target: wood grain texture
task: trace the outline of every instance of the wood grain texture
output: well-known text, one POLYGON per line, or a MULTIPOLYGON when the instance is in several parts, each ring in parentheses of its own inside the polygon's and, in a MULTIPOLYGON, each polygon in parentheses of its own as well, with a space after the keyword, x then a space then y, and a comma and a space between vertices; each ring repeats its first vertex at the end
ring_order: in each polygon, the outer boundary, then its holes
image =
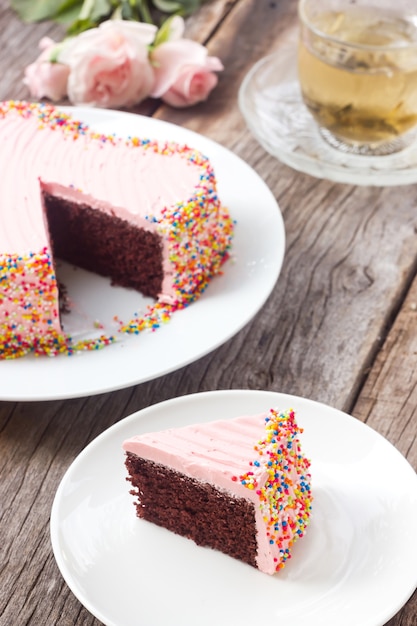
MULTIPOLYGON (((359 188, 331 183, 293 172, 265 153, 250 136, 238 108, 237 97, 241 81, 254 62, 270 50, 271 43, 294 26, 294 3, 257 3, 248 1, 235 5, 210 43, 210 51, 222 57, 225 67, 220 86, 208 103, 201 105, 203 115, 197 115, 190 109, 174 111, 162 107, 155 116, 167 119, 207 135, 228 147, 251 164, 269 186, 277 199, 284 216, 287 238, 287 251, 282 275, 266 307, 251 325, 244 330, 246 351, 239 348, 239 363, 245 378, 250 374, 263 387, 289 391, 323 401, 343 409, 349 409, 362 383, 364 371, 372 361, 379 344, 379 338, 389 324, 397 304, 415 273, 416 217, 416 192, 414 186, 402 188, 400 195, 396 189, 359 188), (258 344, 261 367, 253 363, 253 344, 258 344), (325 359, 317 364, 317 357, 325 348, 325 359)), ((233 384, 248 386, 248 379, 242 380, 239 369, 228 370, 221 376, 226 386, 233 384)), ((228 347, 229 361, 233 358, 228 347)))
POLYGON ((416 422, 417 400, 417 335, 416 331, 417 321, 417 280, 415 280, 393 325, 375 360, 352 412, 357 417, 382 434, 405 456, 413 467, 417 470, 417 443, 416 422))
MULTIPOLYGON (((182 125, 218 141, 248 162, 268 185, 277 200, 284 217, 287 241, 283 271, 265 306, 244 329, 218 349, 185 368, 139 386, 98 396, 57 402, 22 403, 0 402, 0 626, 99 626, 99 622, 84 609, 66 586, 54 561, 49 540, 49 516, 55 491, 68 466, 84 447, 106 428, 134 411, 175 396, 215 389, 268 389, 309 397, 350 412, 385 436, 417 467, 416 433, 417 331, 417 245, 416 187, 390 188, 358 187, 335 184, 295 172, 265 153, 249 134, 238 106, 238 91, 244 76, 257 60, 276 49, 280 40, 295 28, 296 0, 215 0, 207 3, 187 24, 187 35, 208 45, 211 54, 219 56, 226 67, 208 101, 189 109, 175 110, 150 100, 131 110, 182 125)), ((44 34, 60 40, 63 28, 52 24, 22 25, 4 0, 0 0, 0 99, 28 98, 22 80, 23 68, 37 57, 37 43, 44 34)), ((417 603, 416 594, 390 622, 388 626, 415 626, 417 603)))

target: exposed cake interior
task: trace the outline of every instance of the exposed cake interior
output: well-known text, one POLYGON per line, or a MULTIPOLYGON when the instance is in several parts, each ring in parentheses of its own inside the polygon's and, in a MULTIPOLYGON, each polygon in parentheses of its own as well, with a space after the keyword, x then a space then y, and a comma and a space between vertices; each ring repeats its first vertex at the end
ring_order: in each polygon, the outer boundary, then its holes
POLYGON ((135 227, 126 220, 104 212, 95 210, 85 204, 44 193, 43 198, 51 245, 55 257, 97 274, 111 278, 113 284, 135 289, 147 296, 157 298, 162 289, 163 271, 161 238, 157 233, 135 227))
POLYGON ((298 436, 302 431, 296 423, 294 411, 290 410, 283 413, 272 410, 265 414, 200 424, 136 436, 124 442, 123 447, 126 452, 126 465, 138 516, 192 539, 199 544, 215 548, 271 574, 282 568, 290 557, 293 543, 304 534, 311 512, 310 462, 303 454, 298 436))
POLYGON ((210 547, 256 567, 256 529, 253 503, 242 497, 233 497, 213 485, 190 478, 161 464, 142 459, 131 453, 127 453, 126 463, 132 483, 137 487, 131 491, 138 499, 137 506, 137 516, 166 528, 171 531, 194 540, 198 545, 210 547), (233 519, 233 532, 229 532, 229 524, 233 519))

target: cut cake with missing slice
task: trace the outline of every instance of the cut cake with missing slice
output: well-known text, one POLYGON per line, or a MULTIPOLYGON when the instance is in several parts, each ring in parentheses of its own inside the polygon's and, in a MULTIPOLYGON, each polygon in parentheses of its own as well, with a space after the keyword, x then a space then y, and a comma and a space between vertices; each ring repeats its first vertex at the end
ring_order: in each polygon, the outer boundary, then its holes
POLYGON ((122 446, 126 453, 126 465, 138 516, 193 540, 199 545, 211 547, 251 565, 268 574, 273 574, 284 566, 291 555, 291 547, 298 538, 303 536, 310 517, 312 497, 311 490, 310 462, 302 453, 298 436, 303 431, 297 425, 294 410, 283 412, 271 409, 268 413, 188 426, 135 436, 125 441, 122 446))

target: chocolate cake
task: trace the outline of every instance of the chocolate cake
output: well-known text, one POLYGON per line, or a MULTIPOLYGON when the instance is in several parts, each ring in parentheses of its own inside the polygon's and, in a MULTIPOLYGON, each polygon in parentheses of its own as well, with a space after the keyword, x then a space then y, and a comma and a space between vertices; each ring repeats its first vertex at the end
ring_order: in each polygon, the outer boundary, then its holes
POLYGON ((213 548, 271 575, 282 568, 291 556, 291 547, 298 538, 302 537, 309 521, 312 501, 309 470, 310 462, 303 456, 298 436, 300 432, 292 409, 283 413, 271 409, 268 413, 190 426, 136 436, 124 442, 125 462, 135 501, 137 516, 193 540, 199 545, 213 548))
POLYGON ((0 169, 3 175, 0 190, 0 358, 15 358, 30 353, 52 356, 102 347, 115 339, 105 335, 97 339, 74 342, 65 332, 61 322, 56 262, 57 258, 107 277, 115 284, 134 289, 154 299, 155 303, 144 315, 132 312, 132 318, 122 321, 117 332, 137 334, 146 328, 154 329, 175 311, 193 302, 204 290, 213 276, 219 273, 229 253, 234 223, 218 197, 216 179, 209 159, 193 148, 172 142, 133 137, 125 138, 95 132, 85 124, 49 105, 9 101, 0 103, 0 169))

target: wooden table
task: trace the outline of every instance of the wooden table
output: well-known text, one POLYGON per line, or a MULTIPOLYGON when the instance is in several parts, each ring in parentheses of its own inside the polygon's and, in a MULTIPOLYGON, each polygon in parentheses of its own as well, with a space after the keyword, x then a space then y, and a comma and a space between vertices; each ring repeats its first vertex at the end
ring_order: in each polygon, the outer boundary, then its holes
MULTIPOLYGON (((69 590, 54 561, 49 538, 49 517, 54 494, 65 471, 82 449, 101 432, 133 411, 176 396, 208 390, 248 388, 280 391, 312 398, 348 412, 385 436, 417 468, 416 408, 417 404, 417 187, 359 187, 331 183, 293 171, 267 154, 252 138, 239 111, 236 97, 243 78, 256 61, 273 50, 295 21, 295 0, 212 0, 188 21, 188 36, 207 44, 211 53, 221 58, 226 69, 207 103, 177 111, 156 101, 146 102, 133 111, 178 124, 207 136, 229 148, 250 164, 267 183, 279 203, 285 222, 287 246, 282 274, 265 306, 243 330, 221 347, 196 362, 166 376, 134 387, 93 397, 47 402, 0 402, 1 525, 0 624, 6 626, 99 625, 69 590)), ((28 99, 28 93, 22 82, 22 69, 37 56, 37 42, 44 34, 60 40, 63 29, 50 23, 23 25, 9 8, 7 0, 0 0, 1 99, 28 99)), ((417 622, 417 594, 387 623, 391 626, 411 626, 417 622)))

